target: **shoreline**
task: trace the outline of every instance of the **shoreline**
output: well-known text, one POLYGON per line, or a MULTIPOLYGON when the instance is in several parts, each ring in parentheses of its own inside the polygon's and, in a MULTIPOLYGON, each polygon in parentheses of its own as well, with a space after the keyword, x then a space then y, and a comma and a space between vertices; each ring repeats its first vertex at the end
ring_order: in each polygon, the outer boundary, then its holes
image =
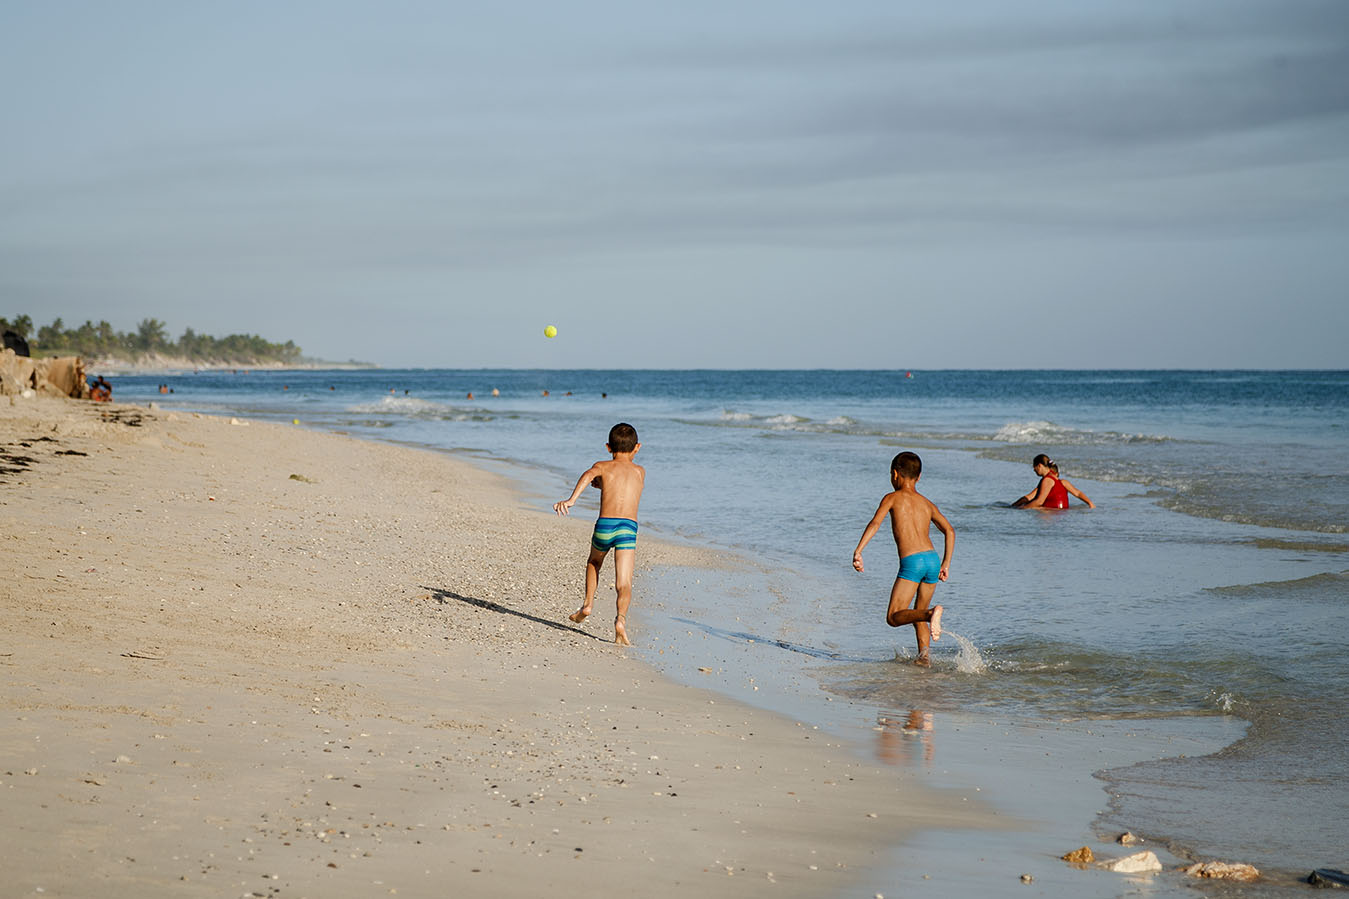
MULTIPOLYGON (((466 887, 476 895, 579 895, 601 885, 640 884, 645 895, 673 895, 693 887, 718 895, 829 895, 869 885, 895 848, 920 831, 1009 827, 976 796, 929 789, 919 778, 863 762, 844 744, 796 721, 668 680, 633 653, 593 638, 602 627, 569 627, 586 524, 521 509, 501 478, 444 454, 278 425, 127 406, 39 400, 0 408, 4 452, 29 460, 0 476, 0 500, 13 525, 0 553, 17 576, 4 596, 9 627, 1 654, 6 765, 0 776, 8 844, 0 855, 18 893, 129 895, 238 893, 342 896, 431 895, 466 887)), ((698 555, 648 540, 643 565, 676 564, 698 555)))
POLYGON ((162 359, 153 364, 142 364, 120 359, 91 359, 87 360, 86 368, 92 374, 110 376, 175 375, 203 372, 215 373, 265 371, 272 372, 303 371, 354 371, 377 370, 382 367, 373 363, 316 361, 307 363, 257 362, 226 363, 222 362, 196 363, 186 359, 162 359))

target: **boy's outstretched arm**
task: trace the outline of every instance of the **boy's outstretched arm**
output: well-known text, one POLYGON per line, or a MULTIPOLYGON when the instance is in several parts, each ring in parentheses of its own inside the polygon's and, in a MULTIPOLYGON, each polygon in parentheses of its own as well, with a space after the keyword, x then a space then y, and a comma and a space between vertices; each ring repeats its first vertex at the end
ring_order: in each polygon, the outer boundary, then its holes
POLYGON ((943 582, 947 580, 953 555, 955 538, 954 529, 934 504, 932 510, 932 522, 943 535, 944 545, 943 557, 939 574, 939 580, 943 582))
POLYGON ((1068 492, 1086 504, 1090 508, 1095 509, 1094 503, 1083 493, 1069 482, 1060 478, 1060 481, 1068 492))
POLYGON ((864 530, 853 556, 853 567, 860 572, 864 571, 862 556, 863 549, 875 535, 889 510, 889 495, 881 501, 875 514, 864 530))
POLYGON ((559 515, 566 515, 584 490, 600 473, 596 466, 592 466, 580 476, 570 497, 558 502, 553 505, 554 511, 559 515))

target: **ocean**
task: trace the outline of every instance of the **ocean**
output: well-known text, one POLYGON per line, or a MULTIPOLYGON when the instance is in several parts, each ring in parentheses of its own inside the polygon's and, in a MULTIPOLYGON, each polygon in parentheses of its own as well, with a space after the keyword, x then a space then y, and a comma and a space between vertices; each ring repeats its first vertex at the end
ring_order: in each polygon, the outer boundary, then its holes
MULTIPOLYGON (((1098 731, 1124 728, 1213 740, 1212 751, 1166 755, 1098 772, 1109 802, 1094 825, 1101 834, 1128 828, 1185 856, 1246 861, 1285 874, 1349 865, 1349 739, 1349 424, 1349 371, 693 371, 357 370, 126 375, 113 379, 117 401, 273 420, 454 452, 516 479, 540 510, 566 495, 588 463, 603 457, 608 427, 622 419, 637 426, 648 478, 641 514, 642 533, 732 550, 749 560, 743 572, 667 571, 641 575, 629 627, 652 663, 674 677, 825 725, 899 735, 940 734, 961 720, 1098 731), (919 489, 940 507, 957 531, 951 578, 936 589, 948 634, 934 644, 932 670, 913 667, 913 631, 886 627, 883 614, 897 559, 885 528, 866 550, 866 573, 852 571, 851 552, 888 484, 889 461, 901 449, 919 452, 925 466, 919 489), (1035 486, 1031 457, 1044 451, 1097 506, 1057 512, 1010 509, 1007 503, 1035 486)), ((592 494, 572 514, 593 515, 592 494)))

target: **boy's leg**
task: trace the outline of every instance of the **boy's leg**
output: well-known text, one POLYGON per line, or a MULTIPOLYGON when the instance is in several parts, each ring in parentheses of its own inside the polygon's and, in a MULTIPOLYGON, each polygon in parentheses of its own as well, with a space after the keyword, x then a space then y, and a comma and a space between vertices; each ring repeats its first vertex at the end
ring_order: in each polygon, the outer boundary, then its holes
POLYGON ((582 608, 568 617, 575 623, 582 623, 593 611, 593 602, 597 591, 599 575, 606 553, 591 546, 586 564, 585 593, 582 608))
POLYGON ((917 643, 919 664, 926 664, 929 655, 930 641, 934 636, 940 637, 940 620, 943 610, 940 605, 928 609, 935 592, 936 583, 918 583, 897 578, 892 589, 887 621, 893 628, 913 623, 917 643), (914 603, 915 607, 910 610, 909 603, 914 603))
POLYGON ((896 579, 892 587, 886 619, 888 625, 892 627, 899 627, 926 617, 920 614, 915 617, 909 607, 913 602, 919 586, 918 582, 901 579, 896 579))
POLYGON ((615 643, 622 645, 630 645, 626 632, 626 614, 630 605, 632 578, 635 565, 635 549, 615 549, 615 581, 617 596, 616 600, 615 643))

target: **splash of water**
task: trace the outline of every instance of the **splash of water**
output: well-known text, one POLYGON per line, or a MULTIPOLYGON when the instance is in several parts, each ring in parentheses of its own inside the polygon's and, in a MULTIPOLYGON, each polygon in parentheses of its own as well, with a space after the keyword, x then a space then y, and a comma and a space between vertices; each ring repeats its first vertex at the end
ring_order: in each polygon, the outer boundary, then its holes
POLYGON ((1235 702, 1235 697, 1229 692, 1218 693, 1215 691, 1210 691, 1210 697, 1220 710, 1226 713, 1232 712, 1235 702))
POLYGON ((960 635, 949 630, 943 630, 943 636, 949 636, 957 642, 958 646, 956 657, 956 668, 960 673, 977 674, 984 673, 987 669, 987 664, 972 641, 960 635))

